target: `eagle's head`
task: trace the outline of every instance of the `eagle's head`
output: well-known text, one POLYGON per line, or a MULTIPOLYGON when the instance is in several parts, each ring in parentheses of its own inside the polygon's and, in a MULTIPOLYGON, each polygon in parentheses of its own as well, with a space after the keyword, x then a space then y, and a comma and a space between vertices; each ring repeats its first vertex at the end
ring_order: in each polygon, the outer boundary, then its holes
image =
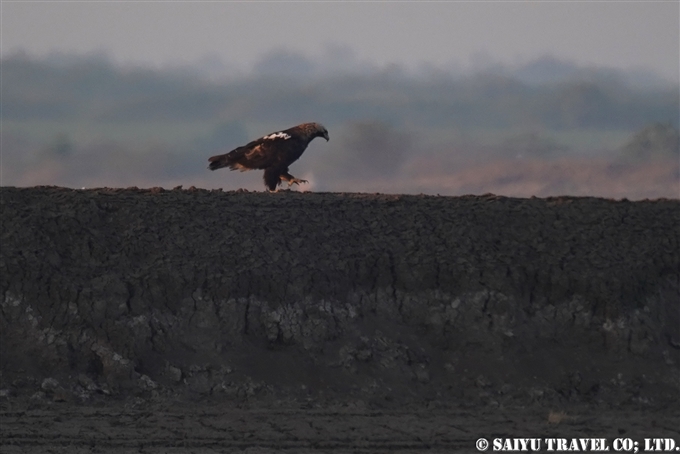
POLYGON ((311 140, 317 137, 321 137, 329 141, 329 137, 327 129, 319 123, 307 123, 300 126, 304 132, 304 134, 308 136, 310 140, 311 140))

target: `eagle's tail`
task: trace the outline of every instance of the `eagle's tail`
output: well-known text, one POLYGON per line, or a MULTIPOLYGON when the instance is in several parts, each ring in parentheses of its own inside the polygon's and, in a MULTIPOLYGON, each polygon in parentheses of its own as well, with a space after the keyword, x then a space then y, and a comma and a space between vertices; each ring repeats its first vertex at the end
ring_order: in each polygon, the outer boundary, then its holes
POLYGON ((209 170, 216 170, 221 168, 230 166, 230 160, 228 154, 219 155, 213 156, 209 158, 209 170))

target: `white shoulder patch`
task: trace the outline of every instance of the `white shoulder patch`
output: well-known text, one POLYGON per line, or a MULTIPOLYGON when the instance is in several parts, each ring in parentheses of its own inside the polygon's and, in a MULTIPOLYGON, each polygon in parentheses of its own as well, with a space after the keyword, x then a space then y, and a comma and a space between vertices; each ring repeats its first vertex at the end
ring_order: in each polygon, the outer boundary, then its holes
POLYGON ((278 132, 263 137, 263 139, 269 140, 274 139, 280 138, 286 140, 290 138, 291 136, 283 132, 278 132))

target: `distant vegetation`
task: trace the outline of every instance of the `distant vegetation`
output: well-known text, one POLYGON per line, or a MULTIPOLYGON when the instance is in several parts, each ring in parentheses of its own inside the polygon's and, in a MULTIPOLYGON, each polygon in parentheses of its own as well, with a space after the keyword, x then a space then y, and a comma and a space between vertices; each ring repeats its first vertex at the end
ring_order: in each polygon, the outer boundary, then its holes
MULTIPOLYGON (((510 73, 500 71, 466 76, 443 74, 410 75, 396 70, 361 73, 314 72, 311 64, 299 66, 305 71, 291 71, 286 62, 261 62, 258 75, 217 81, 187 72, 121 68, 102 58, 63 58, 58 61, 33 59, 17 55, 2 60, 3 184, 121 185, 178 184, 191 181, 209 186, 246 186, 261 189, 259 177, 237 177, 232 174, 205 173, 205 161, 211 154, 228 150, 260 135, 305 121, 321 121, 330 129, 331 143, 318 145, 297 166, 315 177, 317 189, 371 190, 379 180, 381 190, 439 192, 439 183, 414 189, 399 186, 409 172, 429 162, 434 173, 457 172, 474 162, 489 163, 494 160, 544 160, 657 155, 674 156, 678 154, 678 132, 672 125, 680 123, 678 86, 660 83, 632 84, 641 77, 607 71, 586 71, 555 60, 540 60, 510 73)), ((455 193, 466 189, 450 186, 445 192, 455 193)))
POLYGON ((14 56, 3 60, 3 118, 10 121, 75 119, 93 122, 181 121, 191 123, 232 117, 237 120, 287 124, 292 116, 323 116, 326 122, 336 124, 360 118, 429 128, 446 127, 502 128, 527 127, 565 130, 581 128, 639 129, 653 122, 669 122, 676 125, 679 120, 677 86, 652 90, 636 90, 609 77, 589 80, 556 78, 560 82, 531 84, 510 76, 485 74, 459 79, 443 76, 414 78, 398 74, 384 73, 314 77, 280 77, 266 72, 263 76, 220 83, 208 82, 199 77, 173 72, 158 72, 142 69, 121 69, 100 58, 76 59, 63 65, 14 56))
POLYGON ((629 157, 639 159, 643 159, 657 157, 677 157, 680 149, 680 137, 677 129, 676 129, 669 124, 657 123, 647 127, 635 134, 631 140, 623 147, 624 154, 629 157))

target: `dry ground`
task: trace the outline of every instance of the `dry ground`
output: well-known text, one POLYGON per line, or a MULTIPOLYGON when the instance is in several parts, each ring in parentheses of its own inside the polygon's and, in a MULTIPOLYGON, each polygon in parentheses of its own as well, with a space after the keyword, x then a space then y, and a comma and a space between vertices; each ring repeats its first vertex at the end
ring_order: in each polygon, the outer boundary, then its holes
POLYGON ((516 199, 493 196, 444 197, 284 192, 276 194, 190 190, 0 188, 2 215, 0 263, 0 418, 3 452, 313 452, 473 452, 478 437, 669 437, 680 441, 680 296, 678 290, 680 262, 680 201, 670 200, 632 202, 589 198, 516 199))

